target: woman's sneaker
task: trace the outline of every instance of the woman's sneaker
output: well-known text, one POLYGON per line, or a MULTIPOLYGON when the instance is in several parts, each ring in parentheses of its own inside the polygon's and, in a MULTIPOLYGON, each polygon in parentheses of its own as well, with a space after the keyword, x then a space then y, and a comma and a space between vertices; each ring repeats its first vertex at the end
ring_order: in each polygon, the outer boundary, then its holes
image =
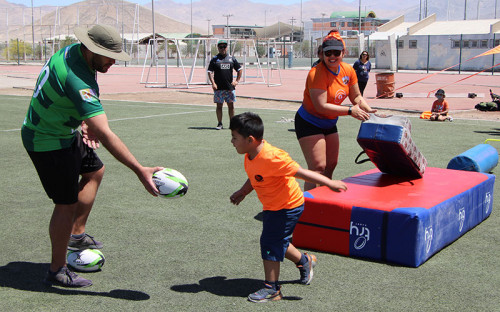
POLYGON ((278 290, 274 290, 271 286, 270 288, 266 283, 265 287, 256 292, 249 295, 248 298, 249 301, 258 303, 261 302, 265 302, 281 300, 283 296, 281 292, 281 286, 278 286, 278 290))
POLYGON ((91 236, 87 234, 86 233, 82 239, 75 239, 72 237, 70 237, 67 250, 76 251, 88 249, 99 249, 103 248, 103 243, 96 240, 91 236))
POLYGON ((53 285, 65 287, 87 287, 92 285, 92 281, 79 276, 75 273, 70 270, 65 266, 60 268, 57 272, 54 273, 49 270, 46 277, 44 281, 45 284, 51 286, 53 285))
POLYGON ((317 261, 317 259, 315 255, 309 255, 307 252, 303 254, 307 257, 308 261, 305 265, 297 265, 297 268, 299 268, 300 274, 300 283, 305 285, 309 285, 313 277, 313 269, 316 265, 317 261))

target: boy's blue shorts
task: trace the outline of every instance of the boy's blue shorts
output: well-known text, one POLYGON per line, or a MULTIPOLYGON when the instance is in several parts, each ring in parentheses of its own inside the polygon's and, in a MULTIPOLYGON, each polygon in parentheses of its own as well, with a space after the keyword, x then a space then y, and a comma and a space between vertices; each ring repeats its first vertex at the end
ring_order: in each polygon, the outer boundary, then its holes
POLYGON ((284 209, 277 211, 263 211, 263 229, 260 241, 262 259, 272 261, 284 261, 285 253, 290 243, 294 229, 304 209, 304 204, 294 209, 284 209))

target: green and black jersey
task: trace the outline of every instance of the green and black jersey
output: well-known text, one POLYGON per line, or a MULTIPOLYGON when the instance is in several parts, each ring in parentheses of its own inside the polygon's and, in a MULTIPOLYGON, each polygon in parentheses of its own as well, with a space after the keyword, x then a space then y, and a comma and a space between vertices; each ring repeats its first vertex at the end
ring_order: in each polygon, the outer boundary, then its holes
POLYGON ((95 71, 91 69, 85 60, 80 49, 81 44, 73 44, 62 49, 55 53, 44 66, 38 78, 28 111, 21 130, 23 145, 29 151, 39 152, 56 150, 70 147, 75 137, 75 133, 83 120, 104 113, 102 106, 99 100, 99 91, 95 71))

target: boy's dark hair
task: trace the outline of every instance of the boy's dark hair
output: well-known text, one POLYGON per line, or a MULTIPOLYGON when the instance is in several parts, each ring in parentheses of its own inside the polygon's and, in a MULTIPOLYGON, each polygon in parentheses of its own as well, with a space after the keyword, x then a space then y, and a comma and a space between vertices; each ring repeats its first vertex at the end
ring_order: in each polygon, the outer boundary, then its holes
POLYGON ((263 140, 264 126, 262 120, 258 114, 251 112, 246 112, 241 114, 233 116, 230 121, 230 127, 229 125, 230 130, 233 130, 237 132, 241 135, 246 138, 252 136, 258 140, 263 140))

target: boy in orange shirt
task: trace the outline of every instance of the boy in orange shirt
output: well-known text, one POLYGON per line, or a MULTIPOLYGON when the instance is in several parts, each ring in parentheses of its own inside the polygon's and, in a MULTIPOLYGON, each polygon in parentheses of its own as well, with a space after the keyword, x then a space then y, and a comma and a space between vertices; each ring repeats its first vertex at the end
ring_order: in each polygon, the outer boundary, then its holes
POLYGON ((448 120, 451 121, 454 119, 450 116, 448 116, 449 106, 448 102, 445 99, 445 93, 443 89, 438 89, 435 95, 437 99, 433 103, 431 110, 431 114, 430 119, 432 121, 444 121, 448 120))
POLYGON ((264 126, 260 117, 256 113, 247 112, 233 117, 230 122, 230 126, 232 137, 231 141, 237 152, 245 155, 244 165, 248 178, 242 187, 230 196, 230 201, 237 206, 251 191, 255 190, 259 199, 263 205, 263 229, 260 242, 265 274, 264 288, 247 296, 251 302, 263 302, 279 300, 282 298, 281 287, 279 283, 280 262, 286 258, 294 262, 299 269, 301 275, 300 282, 307 285, 311 282, 313 275, 313 268, 316 263, 316 257, 299 251, 290 242, 294 228, 304 209, 304 197, 299 185, 295 178, 299 178, 310 182, 328 186, 332 191, 348 190, 344 182, 330 179, 318 173, 300 167, 286 152, 271 145, 263 139, 264 126))

